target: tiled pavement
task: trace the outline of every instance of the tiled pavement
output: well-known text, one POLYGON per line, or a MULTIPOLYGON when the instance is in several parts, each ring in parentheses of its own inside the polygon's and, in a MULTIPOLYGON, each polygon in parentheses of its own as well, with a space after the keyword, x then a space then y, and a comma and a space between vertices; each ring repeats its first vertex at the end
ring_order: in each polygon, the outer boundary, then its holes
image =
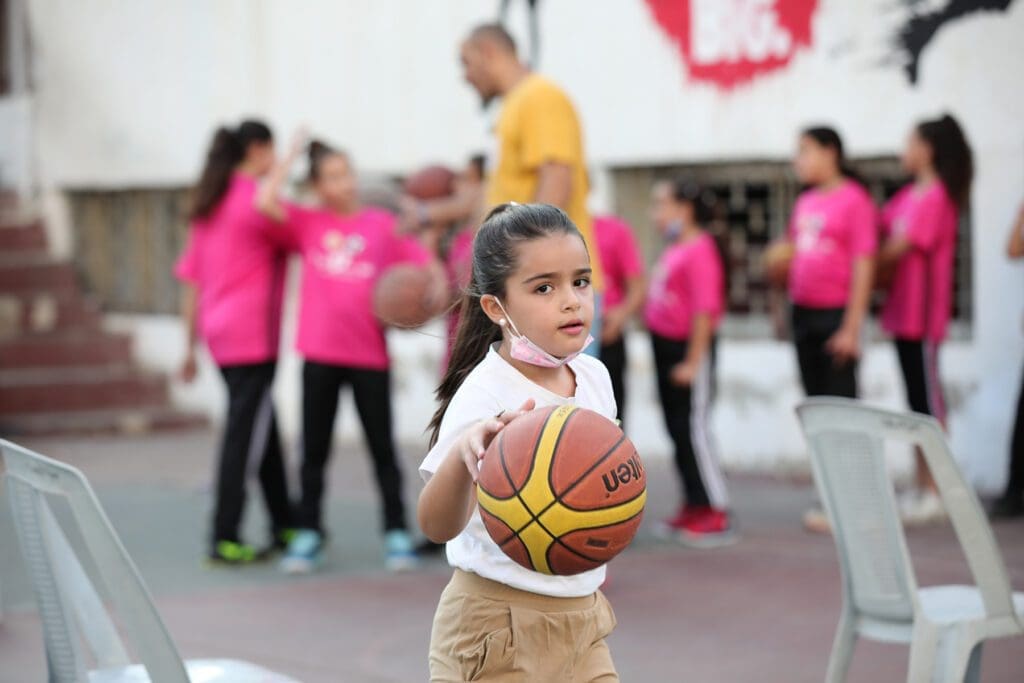
MULTIPOLYGON (((359 448, 341 449, 334 458, 328 516, 332 535, 329 566, 318 576, 297 580, 279 575, 272 566, 233 570, 205 570, 199 561, 206 519, 214 434, 204 431, 146 437, 40 440, 25 444, 80 467, 88 476, 151 589, 180 651, 187 657, 226 656, 248 659, 305 681, 406 682, 426 680, 425 661, 432 612, 449 570, 436 562, 413 575, 392 576, 382 572, 377 530, 376 504, 366 461, 359 448)), ((742 541, 733 547, 700 553, 655 541, 648 529, 673 506, 676 488, 669 461, 649 458, 650 503, 644 529, 634 547, 612 564, 607 592, 620 622, 610 643, 623 681, 790 682, 822 680, 840 603, 838 570, 831 538, 805 534, 798 526, 800 511, 813 499, 808 485, 745 475, 732 478, 742 541)), ((6 614, 0 628, 0 683, 21 683, 46 679, 38 622, 16 547, 6 500, 0 492, 0 587, 6 614)), ((911 550, 922 584, 966 581, 968 571, 949 528, 942 525, 909 532, 911 550)), ((906 648, 862 643, 856 653, 850 681, 901 681, 905 675, 906 648)), ((1024 682, 1024 640, 993 642, 984 649, 983 682, 1024 682)), ((997 525, 996 530, 1016 589, 1024 591, 1024 523, 997 525)), ((417 447, 405 447, 410 502, 419 484, 414 474, 417 447)), ((260 513, 250 514, 247 525, 254 538, 261 528, 260 513)))

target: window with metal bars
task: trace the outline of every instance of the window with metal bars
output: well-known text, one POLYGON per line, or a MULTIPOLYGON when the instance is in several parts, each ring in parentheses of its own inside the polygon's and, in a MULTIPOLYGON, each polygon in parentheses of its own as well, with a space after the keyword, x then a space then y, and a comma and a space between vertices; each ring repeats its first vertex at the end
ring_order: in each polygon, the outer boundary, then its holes
MULTIPOLYGON (((771 291, 761 267, 764 248, 785 233, 795 201, 801 190, 788 162, 752 161, 648 167, 620 167, 611 171, 617 210, 635 227, 648 264, 654 264, 662 244, 647 215, 651 188, 657 180, 684 176, 695 180, 718 197, 719 219, 712 228, 728 256, 728 318, 724 331, 725 336, 764 336, 772 333, 767 321, 771 307, 771 291)), ((955 263, 952 337, 968 337, 972 310, 971 279, 971 218, 965 213, 960 220, 955 263)), ((895 157, 853 160, 854 165, 864 176, 871 194, 880 207, 908 181, 895 157)))

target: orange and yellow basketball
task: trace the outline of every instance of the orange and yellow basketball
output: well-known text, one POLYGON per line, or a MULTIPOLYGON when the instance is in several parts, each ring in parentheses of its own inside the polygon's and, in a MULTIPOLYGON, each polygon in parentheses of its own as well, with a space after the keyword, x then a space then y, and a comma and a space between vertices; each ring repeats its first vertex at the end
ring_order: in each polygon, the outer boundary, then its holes
POLYGON ((629 545, 640 524, 646 500, 646 476, 637 450, 615 423, 593 411, 569 405, 536 409, 514 420, 491 442, 482 462, 477 491, 481 516, 491 538, 511 559, 531 570, 553 575, 572 575, 600 566, 613 558, 629 545))

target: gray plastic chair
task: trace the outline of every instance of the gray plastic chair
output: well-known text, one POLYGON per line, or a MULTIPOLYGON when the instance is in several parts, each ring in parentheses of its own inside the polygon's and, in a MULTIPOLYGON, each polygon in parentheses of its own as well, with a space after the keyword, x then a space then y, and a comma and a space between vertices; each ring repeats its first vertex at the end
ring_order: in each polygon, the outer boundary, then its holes
POLYGON ((183 662, 139 574, 81 471, 0 439, 0 454, 3 458, 16 531, 37 602, 42 625, 50 683, 141 683, 152 680, 160 683, 233 682, 297 683, 292 679, 247 663, 233 660, 195 660, 183 662), (140 664, 132 664, 120 634, 46 500, 48 495, 64 497, 89 554, 112 599, 125 634, 129 634, 140 664), (84 642, 96 668, 88 670, 82 647, 84 642))
POLYGON ((909 683, 979 681, 982 643, 988 639, 1024 634, 1024 594, 1012 593, 1004 561, 977 498, 964 479, 948 447, 940 425, 932 417, 886 411, 846 399, 818 398, 806 401, 796 409, 809 445, 815 482, 832 526, 843 580, 843 608, 828 667, 826 682, 844 682, 858 635, 877 641, 910 644, 909 683), (891 439, 921 447, 968 563, 975 585, 918 588, 886 466, 884 444, 891 439))

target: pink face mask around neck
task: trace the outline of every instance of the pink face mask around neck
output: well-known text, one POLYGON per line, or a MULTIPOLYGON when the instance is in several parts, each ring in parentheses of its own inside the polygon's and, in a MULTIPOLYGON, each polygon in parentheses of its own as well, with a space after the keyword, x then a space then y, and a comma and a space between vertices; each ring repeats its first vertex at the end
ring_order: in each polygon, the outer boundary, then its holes
POLYGON ((559 358, 545 351, 524 335, 520 333, 508 314, 499 300, 495 298, 499 306, 506 317, 510 331, 510 354, 512 358, 541 368, 559 368, 579 356, 593 341, 593 337, 589 334, 581 350, 572 353, 564 357, 559 358))

